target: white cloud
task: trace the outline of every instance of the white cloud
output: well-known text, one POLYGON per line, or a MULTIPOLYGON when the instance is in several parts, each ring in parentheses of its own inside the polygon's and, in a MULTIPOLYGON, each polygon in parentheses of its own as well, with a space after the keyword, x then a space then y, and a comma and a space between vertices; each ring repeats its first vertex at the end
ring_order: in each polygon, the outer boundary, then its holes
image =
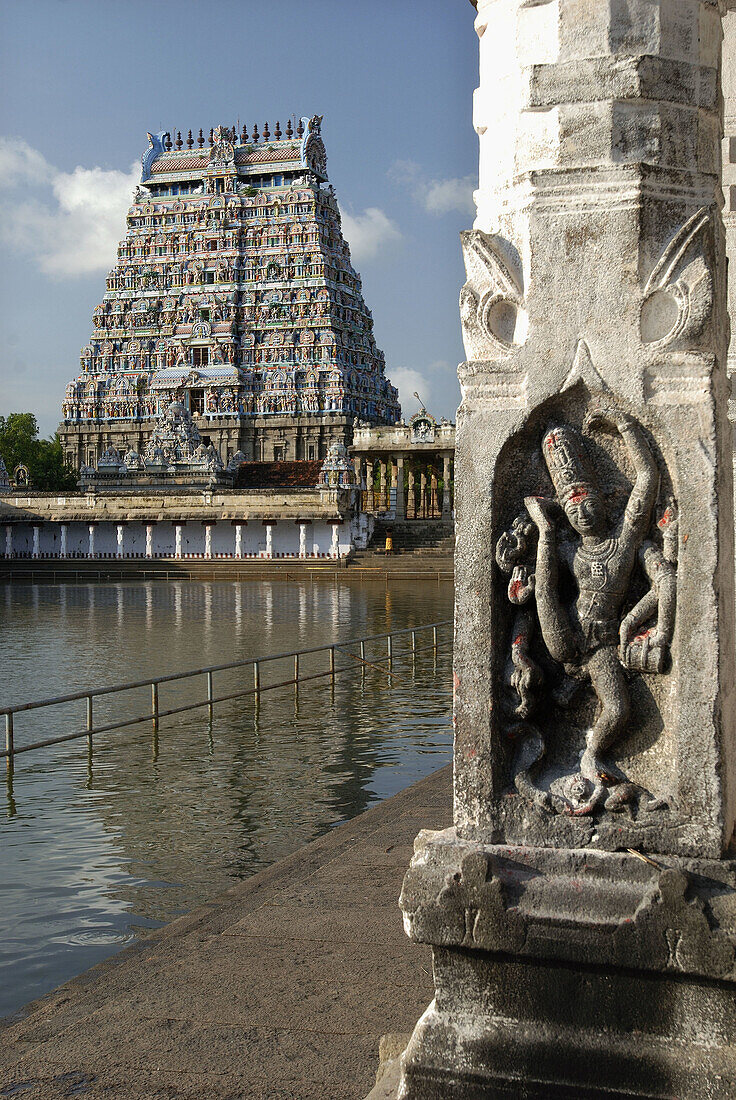
POLYGON ((35 182, 43 182, 51 169, 42 154, 35 150, 23 140, 0 137, 0 186, 14 186, 20 183, 35 182))
POLYGON ((425 407, 430 408, 431 404, 432 387, 426 375, 412 368, 394 367, 388 370, 391 382, 399 390, 399 400, 402 407, 403 416, 412 415, 419 407, 419 403, 413 393, 418 392, 425 407))
POLYGON ((32 257, 43 272, 56 276, 77 276, 110 269, 116 260, 118 240, 124 237, 126 212, 134 189, 139 180, 140 168, 135 162, 127 172, 77 166, 71 173, 61 173, 25 142, 17 139, 0 139, 0 233, 5 243, 18 252, 32 257), (21 184, 25 185, 22 196, 16 189, 21 184), (37 192, 28 196, 28 185, 37 192))
POLYGON ((460 178, 449 178, 445 179, 429 178, 420 165, 412 161, 396 161, 389 171, 389 178, 395 182, 409 188, 417 202, 430 214, 440 215, 454 211, 469 214, 474 214, 473 190, 477 184, 473 175, 460 178))
POLYGON ((342 226, 344 235, 350 245, 351 257, 357 262, 373 258, 388 245, 401 239, 402 235, 395 223, 380 208, 370 207, 362 214, 353 216, 347 213, 342 214, 342 226))

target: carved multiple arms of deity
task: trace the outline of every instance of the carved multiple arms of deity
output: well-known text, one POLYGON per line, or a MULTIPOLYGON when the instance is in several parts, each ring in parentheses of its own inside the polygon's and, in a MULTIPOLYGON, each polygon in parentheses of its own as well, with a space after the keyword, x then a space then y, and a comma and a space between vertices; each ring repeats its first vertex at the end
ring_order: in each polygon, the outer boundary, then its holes
POLYGON ((659 473, 649 445, 641 428, 628 414, 598 406, 587 415, 584 426, 587 430, 595 422, 613 423, 623 439, 635 471, 635 482, 626 507, 621 535, 622 540, 636 546, 644 537, 649 527, 659 482, 659 473))
POLYGON ((541 497, 528 496, 524 502, 528 512, 537 527, 539 535, 535 575, 536 602, 542 636, 552 658, 561 662, 570 661, 575 656, 577 648, 569 616, 560 599, 558 577, 558 549, 554 525, 548 511, 551 502, 541 497))
POLYGON ((630 611, 621 623, 619 657, 625 667, 642 671, 663 672, 666 666, 675 623, 677 581, 676 560, 677 524, 674 506, 669 504, 657 525, 663 532, 663 548, 659 547, 654 541, 646 540, 639 549, 639 561, 652 586, 630 611), (652 627, 640 629, 656 616, 656 621, 652 627))

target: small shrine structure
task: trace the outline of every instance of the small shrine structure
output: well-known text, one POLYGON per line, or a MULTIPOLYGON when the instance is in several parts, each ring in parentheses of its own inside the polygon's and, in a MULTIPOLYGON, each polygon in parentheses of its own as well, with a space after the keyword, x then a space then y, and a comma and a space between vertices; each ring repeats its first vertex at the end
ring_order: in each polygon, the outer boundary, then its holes
POLYGON ((443 417, 438 421, 423 405, 406 423, 402 418, 397 424, 377 426, 357 421, 353 431, 353 444, 349 449, 354 461, 357 477, 363 487, 361 510, 369 514, 388 515, 394 520, 444 519, 451 523, 454 504, 453 490, 454 472, 455 426, 443 417))

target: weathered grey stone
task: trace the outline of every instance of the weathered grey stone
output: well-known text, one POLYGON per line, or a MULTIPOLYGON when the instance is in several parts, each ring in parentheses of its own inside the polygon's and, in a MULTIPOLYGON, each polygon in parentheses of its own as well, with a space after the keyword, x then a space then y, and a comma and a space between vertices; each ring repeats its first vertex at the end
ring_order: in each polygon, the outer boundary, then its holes
POLYGON ((455 813, 453 830, 420 835, 400 899, 407 933, 433 947, 436 999, 419 1022, 402 1060, 399 1097, 724 1097, 736 1094, 736 889, 736 739, 732 447, 727 412, 725 270, 720 181, 722 4, 715 0, 477 0, 482 75, 473 111, 480 142, 478 218, 462 242, 468 275, 459 303, 468 360, 459 370, 462 392, 456 443, 455 813))

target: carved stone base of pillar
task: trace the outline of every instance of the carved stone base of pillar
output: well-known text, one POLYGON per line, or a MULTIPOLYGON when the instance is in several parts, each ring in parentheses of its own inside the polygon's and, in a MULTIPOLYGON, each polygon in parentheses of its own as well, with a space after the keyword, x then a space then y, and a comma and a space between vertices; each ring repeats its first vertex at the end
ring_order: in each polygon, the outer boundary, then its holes
POLYGON ((400 899, 408 933, 414 940, 432 944, 436 997, 418 1023, 401 1061, 400 1100, 523 1098, 537 1100, 687 1097, 708 1100, 736 1095, 736 927, 736 861, 658 859, 622 853, 503 847, 467 843, 450 831, 421 835, 400 899))
POLYGON ((736 1056, 729 1046, 728 1030, 736 1024, 735 988, 730 985, 675 977, 509 958, 460 949, 434 949, 436 1000, 420 1020, 402 1058, 402 1077, 397 1095, 403 1100, 493 1100, 497 1098, 607 1100, 629 1098, 725 1098, 736 1094, 736 1056))

